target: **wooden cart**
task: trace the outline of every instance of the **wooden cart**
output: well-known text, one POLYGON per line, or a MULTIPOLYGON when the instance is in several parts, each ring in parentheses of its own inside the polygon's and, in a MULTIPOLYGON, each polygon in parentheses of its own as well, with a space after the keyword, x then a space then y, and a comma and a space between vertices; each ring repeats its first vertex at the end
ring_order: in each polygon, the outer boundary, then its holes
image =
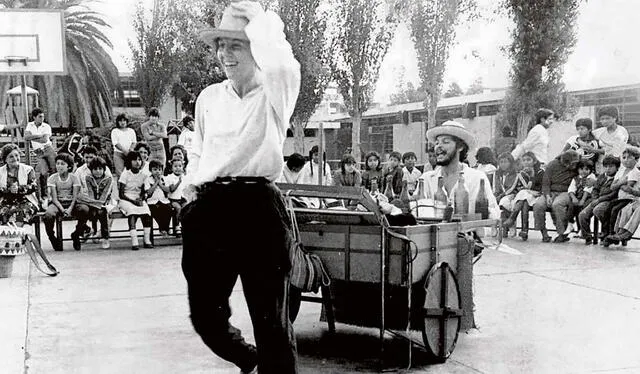
MULTIPOLYGON (((445 361, 453 351, 459 331, 473 327, 472 263, 474 255, 474 240, 470 239, 474 230, 484 231, 484 227, 497 227, 500 220, 479 220, 446 223, 420 220, 415 226, 391 227, 368 192, 361 188, 279 184, 285 196, 296 197, 356 200, 364 211, 294 208, 304 249, 319 255, 331 279, 331 286, 322 288, 322 298, 304 295, 298 300, 322 303, 330 332, 335 331, 335 321, 360 326, 378 328, 380 333, 380 360, 384 351, 383 340, 386 332, 408 339, 411 343, 419 345, 437 361, 445 361), (422 343, 410 338, 410 330, 422 331, 422 343)), ((409 344, 408 357, 411 366, 411 344, 409 344)))

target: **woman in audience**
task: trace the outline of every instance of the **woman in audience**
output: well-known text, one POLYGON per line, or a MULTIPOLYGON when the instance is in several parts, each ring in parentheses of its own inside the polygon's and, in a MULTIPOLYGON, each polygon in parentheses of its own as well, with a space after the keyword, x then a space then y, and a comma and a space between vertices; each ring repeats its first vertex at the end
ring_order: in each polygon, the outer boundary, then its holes
POLYGON ((362 184, 367 190, 371 190, 371 182, 376 179, 380 192, 384 187, 382 184, 383 168, 381 163, 380 156, 377 152, 373 151, 367 153, 365 157, 365 169, 362 175, 362 184))
POLYGON ((519 190, 514 198, 514 205, 511 214, 507 220, 503 223, 504 227, 509 228, 515 224, 518 214, 521 214, 522 227, 519 235, 524 242, 528 239, 529 217, 529 210, 533 205, 535 201, 540 195, 544 171, 540 168, 540 163, 533 152, 527 152, 520 158, 523 168, 518 175, 518 179, 522 186, 519 190))
POLYGON ((13 221, 20 225, 30 223, 33 217, 38 212, 38 200, 36 196, 37 186, 36 175, 34 169, 30 166, 20 162, 20 151, 17 145, 13 144, 6 144, 0 151, 0 156, 4 164, 0 169, 0 220, 4 225, 9 221, 13 221))

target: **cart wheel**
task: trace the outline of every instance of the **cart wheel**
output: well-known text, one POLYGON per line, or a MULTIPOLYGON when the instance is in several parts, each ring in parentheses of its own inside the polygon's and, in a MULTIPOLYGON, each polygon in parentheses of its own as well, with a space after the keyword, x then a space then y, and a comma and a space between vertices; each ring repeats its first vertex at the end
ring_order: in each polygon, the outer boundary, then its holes
POLYGON ((461 323, 462 312, 460 295, 456 277, 449 265, 445 262, 440 262, 432 267, 427 276, 425 283, 425 300, 423 309, 424 323, 422 332, 424 344, 430 356, 439 362, 444 362, 453 352, 457 339, 461 323))

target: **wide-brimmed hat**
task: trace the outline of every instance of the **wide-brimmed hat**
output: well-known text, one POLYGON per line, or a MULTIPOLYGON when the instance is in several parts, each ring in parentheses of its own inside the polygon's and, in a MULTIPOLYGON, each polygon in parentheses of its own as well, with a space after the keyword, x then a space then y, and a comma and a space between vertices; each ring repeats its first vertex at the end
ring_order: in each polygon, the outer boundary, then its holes
POLYGON ((244 17, 237 17, 232 15, 230 5, 224 11, 221 19, 217 28, 208 27, 201 30, 199 34, 199 39, 209 45, 215 48, 216 46, 216 40, 220 38, 227 38, 245 40, 249 40, 244 30, 248 23, 248 19, 244 17))
POLYGON ((427 138, 429 142, 435 142, 436 138, 441 135, 447 135, 454 136, 460 139, 466 143, 470 150, 476 148, 476 140, 473 134, 466 129, 464 125, 458 122, 454 121, 445 121, 442 125, 429 129, 426 134, 427 138))

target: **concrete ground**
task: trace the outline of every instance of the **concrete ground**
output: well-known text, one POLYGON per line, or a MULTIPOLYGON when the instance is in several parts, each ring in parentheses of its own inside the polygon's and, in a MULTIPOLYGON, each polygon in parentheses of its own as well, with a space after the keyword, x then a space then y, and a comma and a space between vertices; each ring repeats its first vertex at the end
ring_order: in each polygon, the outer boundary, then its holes
MULTIPOLYGON (((81 252, 71 251, 69 242, 64 252, 53 252, 46 246, 50 260, 62 273, 53 279, 36 271, 26 255, 16 258, 12 277, 0 280, 0 373, 238 373, 238 369, 211 354, 194 332, 189 321, 185 285, 180 268, 181 248, 178 244, 131 252, 126 241, 118 241, 107 251, 94 244, 86 245, 81 252)), ((640 241, 632 241, 627 248, 586 246, 579 239, 561 244, 541 244, 539 235, 533 235, 527 243, 507 238, 506 244, 520 251, 521 256, 488 249, 475 268, 475 280, 478 330, 460 336, 452 357, 444 364, 430 364, 419 349, 413 349, 414 365, 407 373, 640 373, 640 354, 635 341, 640 335, 640 241)), ((325 323, 319 322, 319 304, 303 303, 300 314, 294 326, 297 334, 301 373, 356 373, 377 371, 378 331, 337 324, 337 333, 329 336, 325 323)), ((250 323, 239 282, 232 296, 233 322, 253 341, 250 323)), ((402 340, 386 337, 386 368, 406 365, 406 345, 402 340)))

